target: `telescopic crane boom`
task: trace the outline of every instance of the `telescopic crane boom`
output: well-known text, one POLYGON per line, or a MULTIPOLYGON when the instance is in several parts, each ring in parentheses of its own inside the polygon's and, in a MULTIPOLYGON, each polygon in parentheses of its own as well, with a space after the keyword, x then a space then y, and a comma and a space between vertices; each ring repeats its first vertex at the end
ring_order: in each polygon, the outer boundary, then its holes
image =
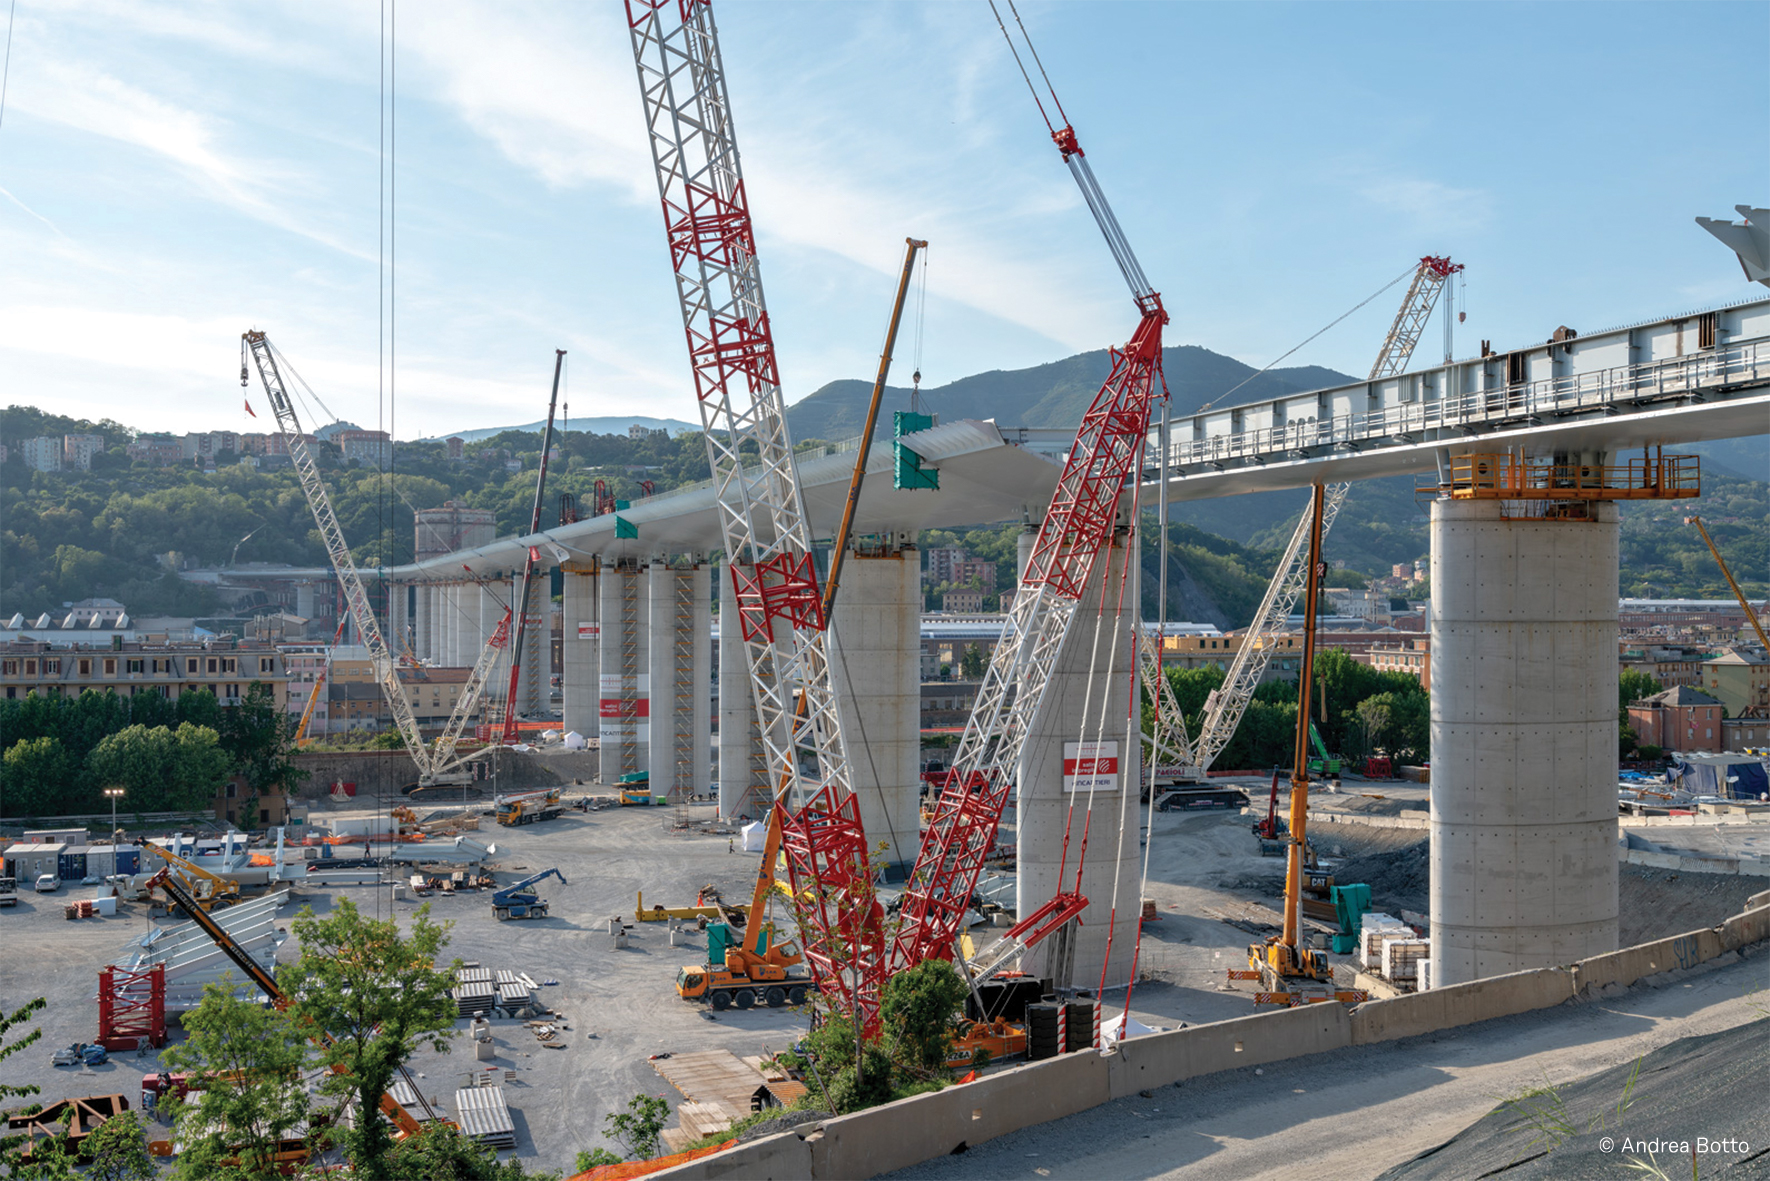
MULTIPOLYGON (((519 681, 524 653, 524 643, 531 620, 529 605, 532 578, 539 559, 537 548, 530 546, 527 550, 512 610, 516 619, 515 640, 511 647, 510 678, 501 736, 505 745, 516 743, 519 735, 517 706, 519 681)), ((565 350, 556 350, 556 364, 541 451, 533 506, 527 535, 532 536, 539 532, 552 443, 554 422, 565 350)))

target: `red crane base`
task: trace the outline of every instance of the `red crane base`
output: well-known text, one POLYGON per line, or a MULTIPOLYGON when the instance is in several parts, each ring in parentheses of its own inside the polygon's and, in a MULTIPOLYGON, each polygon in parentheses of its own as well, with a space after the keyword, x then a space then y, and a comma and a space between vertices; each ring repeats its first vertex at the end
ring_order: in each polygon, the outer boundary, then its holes
POLYGON ((825 786, 795 815, 776 803, 804 955, 822 996, 836 1013, 852 1014, 865 1036, 876 1036, 879 1024, 879 1004, 885 980, 883 911, 877 900, 868 866, 866 840, 854 797, 850 792, 838 800, 834 787, 825 786))
POLYGON ((99 1033, 95 1040, 109 1051, 118 1052, 137 1049, 143 1038, 156 1049, 166 1044, 164 964, 156 964, 142 970, 133 970, 114 966, 101 969, 98 998, 99 1006, 99 1033))

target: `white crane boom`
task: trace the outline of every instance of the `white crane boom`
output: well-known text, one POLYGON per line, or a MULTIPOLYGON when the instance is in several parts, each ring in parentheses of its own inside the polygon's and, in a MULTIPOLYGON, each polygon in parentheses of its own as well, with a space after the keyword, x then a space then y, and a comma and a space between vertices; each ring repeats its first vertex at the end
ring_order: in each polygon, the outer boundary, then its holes
MULTIPOLYGON (((253 330, 242 334, 243 347, 249 348, 332 564, 345 595, 347 607, 361 642, 368 648, 373 669, 403 739, 417 767, 421 786, 465 782, 470 776, 462 769, 467 759, 454 756, 466 719, 476 711, 487 679, 508 636, 508 610, 481 655, 460 696, 443 735, 434 748, 425 744, 398 676, 397 663, 389 649, 302 430, 273 349, 264 332, 253 330)), ((249 380, 242 360, 242 386, 249 380)))

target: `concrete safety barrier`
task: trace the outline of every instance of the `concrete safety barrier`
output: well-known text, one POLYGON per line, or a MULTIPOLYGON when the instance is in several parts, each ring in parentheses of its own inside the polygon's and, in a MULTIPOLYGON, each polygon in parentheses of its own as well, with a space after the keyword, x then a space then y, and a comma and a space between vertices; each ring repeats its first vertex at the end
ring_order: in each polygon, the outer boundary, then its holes
POLYGON ((874 1176, 962 1150, 1016 1130, 1058 1119, 1144 1090, 1228 1070, 1420 1035, 1591 998, 1607 987, 1626 987, 1653 975, 1690 968, 1770 938, 1770 890, 1748 899, 1747 909, 1722 924, 1561 966, 1530 970, 1348 1007, 1331 1003, 1279 1010, 1133 1038, 1104 1053, 1085 1051, 1007 1069, 972 1082, 829 1120, 807 1131, 775 1134, 651 1175, 676 1181, 806 1178, 821 1181, 874 1176))
POLYGON ((1624 863, 1653 868, 1671 869, 1685 872, 1770 877, 1770 861, 1755 857, 1698 857, 1636 849, 1619 850, 1619 857, 1624 863))

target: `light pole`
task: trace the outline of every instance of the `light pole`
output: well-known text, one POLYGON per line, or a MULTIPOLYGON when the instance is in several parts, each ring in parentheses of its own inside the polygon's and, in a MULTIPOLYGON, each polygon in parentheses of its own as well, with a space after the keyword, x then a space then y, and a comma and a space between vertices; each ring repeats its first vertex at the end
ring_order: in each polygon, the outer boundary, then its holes
POLYGON ((125 795, 125 788, 118 786, 103 788, 103 794, 110 799, 112 807, 112 843, 115 844, 117 831, 116 813, 117 807, 117 801, 125 795))

